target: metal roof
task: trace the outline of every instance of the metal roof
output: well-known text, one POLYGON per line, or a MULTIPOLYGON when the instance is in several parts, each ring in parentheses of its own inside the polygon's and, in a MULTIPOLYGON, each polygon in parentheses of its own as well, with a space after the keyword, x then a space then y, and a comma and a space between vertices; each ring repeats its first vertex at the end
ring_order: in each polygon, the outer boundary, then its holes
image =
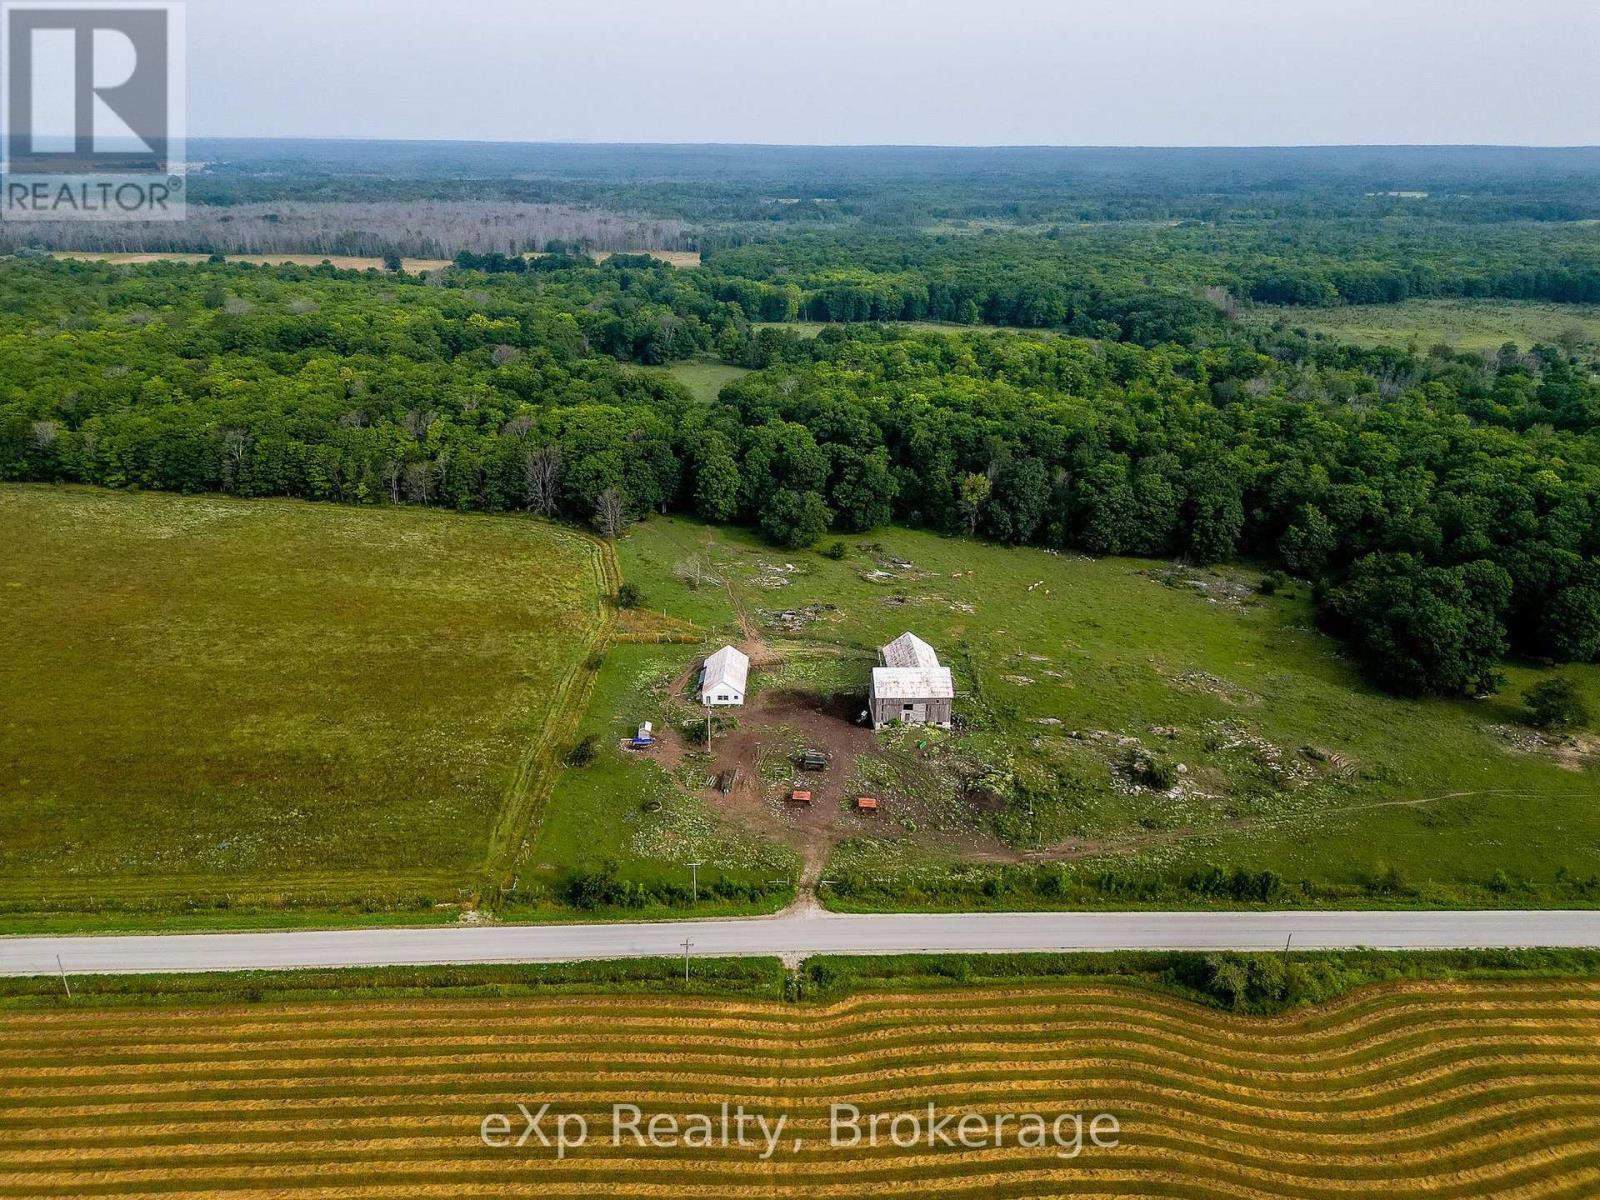
POLYGON ((930 645, 912 633, 906 632, 883 647, 881 653, 884 666, 890 668, 938 668, 940 664, 937 654, 930 645))
POLYGON ((721 687, 731 687, 742 696, 746 690, 749 661, 748 656, 733 646, 727 644, 705 660, 701 689, 702 695, 721 687))
POLYGON ((880 699, 917 700, 922 699, 954 699, 952 672, 946 667, 881 667, 873 669, 873 696, 880 699))

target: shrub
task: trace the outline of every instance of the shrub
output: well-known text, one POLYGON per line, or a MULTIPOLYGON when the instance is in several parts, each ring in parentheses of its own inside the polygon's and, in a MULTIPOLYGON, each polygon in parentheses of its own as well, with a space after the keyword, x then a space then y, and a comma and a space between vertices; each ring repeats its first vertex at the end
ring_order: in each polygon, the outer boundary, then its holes
POLYGON ((598 743, 597 735, 590 734, 583 738, 569 749, 563 760, 568 767, 582 768, 590 764, 595 757, 598 743))
POLYGON ((1289 581, 1287 576, 1281 571, 1274 570, 1267 573, 1260 581, 1257 589, 1260 594, 1268 596, 1274 595, 1286 587, 1289 581))
POLYGON ((1387 865, 1381 867, 1367 882, 1367 890, 1374 895, 1390 896, 1410 894, 1413 890, 1407 877, 1400 867, 1393 865, 1387 865))
POLYGON ((618 609, 634 609, 640 607, 643 601, 643 596, 639 588, 631 582, 623 582, 617 590, 616 601, 618 609))
POLYGON ((1591 715, 1586 702, 1571 679, 1565 676, 1558 675, 1531 686, 1523 696, 1529 722, 1537 728, 1563 729, 1589 724, 1591 715))
POLYGON ((835 561, 843 560, 846 556, 847 550, 844 541, 836 541, 818 552, 824 556, 835 561))
POLYGON ((1176 785, 1178 776, 1176 766, 1168 760, 1136 748, 1129 752, 1126 766, 1130 778, 1139 785, 1157 791, 1168 791, 1176 785))

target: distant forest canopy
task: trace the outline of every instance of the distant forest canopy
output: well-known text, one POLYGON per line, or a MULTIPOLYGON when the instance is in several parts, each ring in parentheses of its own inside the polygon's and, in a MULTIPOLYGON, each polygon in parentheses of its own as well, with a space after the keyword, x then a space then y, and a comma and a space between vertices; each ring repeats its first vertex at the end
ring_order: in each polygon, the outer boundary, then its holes
MULTIPOLYGON (((1509 649, 1569 661, 1600 657, 1600 387, 1591 365, 1553 346, 1492 356, 1363 349, 1230 324, 1222 305, 1164 291, 1143 274, 1086 293, 1099 337, 909 332, 869 325, 831 326, 813 339, 753 323, 773 294, 806 304, 804 242, 778 283, 756 278, 778 249, 743 247, 748 275, 671 268, 643 256, 616 256, 600 266, 574 254, 417 276, 214 264, 129 267, 22 259, 0 264, 0 478, 490 510, 524 509, 615 529, 666 508, 753 525, 790 548, 895 521, 1016 544, 1217 561, 1249 556, 1316 581, 1320 615, 1384 687, 1412 694, 1495 687, 1496 664, 1509 649), (664 373, 637 369, 710 351, 758 369, 703 405, 664 373)), ((938 265, 937 241, 908 240, 899 269, 915 274, 938 265)), ((1000 288, 1011 270, 978 256, 1000 288)))
POLYGON ((694 249, 697 241, 683 220, 660 218, 571 205, 457 200, 275 201, 222 206, 192 204, 183 222, 30 222, 28 228, 0 224, 0 252, 32 247, 114 253, 322 254, 326 255, 450 259, 460 252, 544 251, 553 244, 610 252, 644 248, 668 250, 694 249))
POLYGON ((1022 223, 1073 221, 1413 215, 1482 221, 1600 219, 1600 149, 1500 147, 1122 148, 860 146, 617 145, 190 139, 190 157, 207 168, 191 178, 191 200, 224 204, 277 199, 495 199, 584 204, 676 216, 697 223, 834 223, 861 220, 906 226, 934 218, 984 218, 1022 223))
POLYGON ((1244 302, 1317 307, 1451 296, 1600 304, 1600 149, 1340 148, 1221 150, 532 146, 417 143, 201 141, 190 143, 200 168, 190 179, 191 219, 171 224, 0 224, 0 252, 38 248, 117 252, 300 253, 464 260, 477 267, 530 253, 697 250, 752 320, 932 320, 1045 328, 1149 344, 1187 338, 1212 324, 1202 293, 1224 307, 1244 302))

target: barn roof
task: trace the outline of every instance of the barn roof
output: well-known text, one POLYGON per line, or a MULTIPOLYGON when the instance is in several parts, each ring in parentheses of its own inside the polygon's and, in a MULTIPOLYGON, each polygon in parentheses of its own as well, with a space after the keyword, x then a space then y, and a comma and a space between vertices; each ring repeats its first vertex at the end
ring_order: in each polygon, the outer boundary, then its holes
POLYGON ((746 690, 749 661, 748 656, 733 646, 727 644, 705 660, 701 689, 703 693, 724 686, 731 687, 742 695, 746 690))
POLYGON ((954 699, 953 675, 948 667, 881 667, 873 669, 873 695, 881 699, 910 700, 954 699))
POLYGON ((940 668, 938 655, 930 645, 910 632, 906 632, 883 647, 881 651, 884 666, 890 668, 940 668))

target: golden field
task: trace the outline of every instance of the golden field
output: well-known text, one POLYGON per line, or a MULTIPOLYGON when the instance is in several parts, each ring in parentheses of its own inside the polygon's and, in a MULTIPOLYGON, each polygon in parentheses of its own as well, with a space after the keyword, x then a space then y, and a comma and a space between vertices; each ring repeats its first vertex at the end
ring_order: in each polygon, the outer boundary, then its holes
POLYGON ((198 1007, 8 1010, 0 1020, 0 1196, 323 1197, 611 1196, 796 1197, 918 1196, 1451 1197, 1600 1195, 1600 982, 1391 983, 1276 1018, 1238 1017, 1140 987, 1069 982, 856 996, 825 1004, 649 994, 283 1002, 198 1007), (1114 1114, 1121 1124, 1118 1145, 1062 1160, 1050 1148, 830 1147, 827 1108, 840 1101, 869 1113, 915 1111, 1114 1114), (765 1162, 753 1146, 659 1149, 610 1144, 609 1105, 636 1102, 649 1114, 715 1111, 724 1102, 788 1119, 783 1146, 765 1162), (479 1124, 490 1113, 515 1111, 517 1101, 589 1117, 591 1140, 558 1160, 554 1148, 485 1146, 479 1124))

